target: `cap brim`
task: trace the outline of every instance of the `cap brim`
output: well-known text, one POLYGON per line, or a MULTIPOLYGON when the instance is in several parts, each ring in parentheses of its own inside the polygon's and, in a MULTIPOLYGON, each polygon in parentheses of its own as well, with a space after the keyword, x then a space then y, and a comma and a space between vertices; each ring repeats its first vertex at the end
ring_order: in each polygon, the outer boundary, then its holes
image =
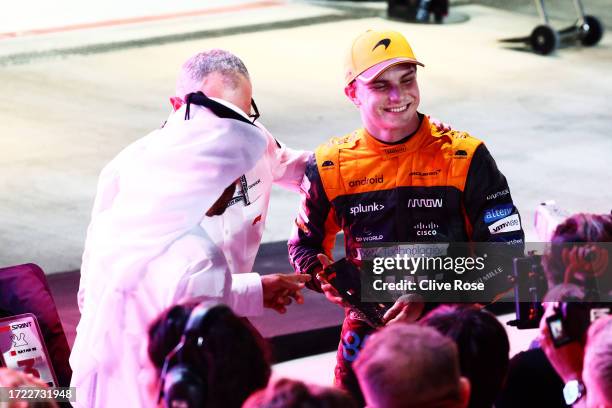
POLYGON ((371 67, 356 77, 356 78, 365 83, 370 82, 376 78, 386 70, 393 66, 407 63, 419 65, 423 67, 426 66, 418 61, 413 59, 407 58, 393 58, 388 60, 381 62, 371 67))

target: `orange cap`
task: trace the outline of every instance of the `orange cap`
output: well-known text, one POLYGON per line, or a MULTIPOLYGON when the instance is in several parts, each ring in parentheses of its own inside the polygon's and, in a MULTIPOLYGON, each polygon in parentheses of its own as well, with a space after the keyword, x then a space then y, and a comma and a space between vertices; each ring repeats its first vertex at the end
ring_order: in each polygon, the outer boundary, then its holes
POLYGON ((392 66, 404 63, 411 63, 425 66, 417 60, 410 45, 404 36, 398 32, 394 31, 379 31, 369 30, 355 38, 346 59, 345 64, 345 82, 347 85, 359 76, 364 82, 368 82, 374 79, 384 71, 392 66))

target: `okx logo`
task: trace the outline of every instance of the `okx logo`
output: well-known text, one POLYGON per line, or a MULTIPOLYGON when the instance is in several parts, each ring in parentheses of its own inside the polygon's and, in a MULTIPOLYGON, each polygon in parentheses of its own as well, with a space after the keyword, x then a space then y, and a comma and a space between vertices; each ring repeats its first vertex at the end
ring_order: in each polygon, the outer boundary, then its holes
POLYGON ((443 205, 443 199, 408 199, 408 208, 441 208, 443 205))
POLYGON ((356 205, 358 206, 350 207, 350 214, 356 216, 357 214, 374 212, 382 210, 386 207, 385 206, 376 202, 373 202, 373 203, 365 205, 360 204, 356 205))

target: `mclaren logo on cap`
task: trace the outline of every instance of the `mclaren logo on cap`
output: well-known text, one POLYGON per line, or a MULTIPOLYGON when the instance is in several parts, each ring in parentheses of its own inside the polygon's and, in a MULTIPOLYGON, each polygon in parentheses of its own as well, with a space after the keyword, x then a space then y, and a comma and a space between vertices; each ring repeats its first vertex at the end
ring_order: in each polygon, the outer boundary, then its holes
POLYGON ((375 45, 372 50, 373 51, 379 46, 383 45, 385 46, 385 50, 387 49, 391 42, 392 41, 388 38, 385 38, 381 40, 375 45))

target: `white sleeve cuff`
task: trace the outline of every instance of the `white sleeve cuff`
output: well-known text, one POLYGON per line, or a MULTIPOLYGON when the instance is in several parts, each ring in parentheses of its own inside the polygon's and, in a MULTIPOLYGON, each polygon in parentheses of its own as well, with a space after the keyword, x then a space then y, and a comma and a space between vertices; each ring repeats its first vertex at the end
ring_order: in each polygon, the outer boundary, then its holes
POLYGON ((260 275, 256 273, 239 273, 237 274, 232 274, 232 281, 230 305, 235 313, 241 316, 257 316, 263 314, 263 292, 260 275))

